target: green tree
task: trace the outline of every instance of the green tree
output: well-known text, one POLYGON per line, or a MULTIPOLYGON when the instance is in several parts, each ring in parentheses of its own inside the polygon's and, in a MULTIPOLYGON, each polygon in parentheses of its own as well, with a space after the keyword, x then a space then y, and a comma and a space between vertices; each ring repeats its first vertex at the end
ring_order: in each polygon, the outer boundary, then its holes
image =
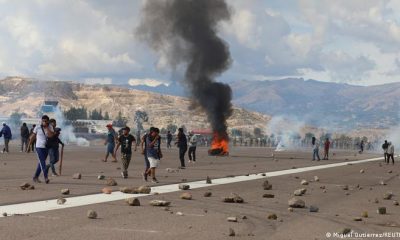
POLYGON ((110 120, 110 117, 108 112, 106 111, 105 113, 104 120, 110 120))
POLYGON ((255 137, 260 137, 262 135, 262 131, 261 128, 256 127, 255 129, 254 127, 253 133, 255 137))
POLYGON ((118 114, 118 115, 116 119, 116 120, 113 121, 113 125, 115 125, 117 127, 124 127, 126 126, 128 121, 127 118, 122 116, 122 112, 120 110, 118 114))

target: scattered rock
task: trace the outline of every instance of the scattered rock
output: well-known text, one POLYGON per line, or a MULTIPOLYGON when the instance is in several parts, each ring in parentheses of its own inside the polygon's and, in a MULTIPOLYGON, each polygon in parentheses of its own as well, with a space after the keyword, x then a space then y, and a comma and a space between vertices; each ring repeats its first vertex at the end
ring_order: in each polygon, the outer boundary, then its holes
POLYGON ((369 212, 365 211, 363 213, 362 211, 361 217, 366 218, 368 218, 368 213, 369 212))
POLYGON ((293 177, 296 179, 297 179, 301 178, 298 176, 293 177))
POLYGON ((106 182, 107 185, 110 186, 116 186, 117 184, 117 182, 112 178, 108 178, 106 182))
POLYGON ((61 194, 64 195, 69 195, 70 194, 70 190, 68 189, 61 189, 61 194))
POLYGON ((184 194, 183 192, 180 196, 181 199, 188 200, 192 200, 192 195, 190 193, 186 192, 184 194))
POLYGON ((75 179, 81 179, 82 175, 81 177, 81 173, 77 173, 73 174, 72 178, 75 179))
POLYGON ((270 184, 269 184, 268 180, 265 180, 263 183, 263 189, 266 190, 271 190, 272 189, 272 185, 270 184))
POLYGON ((231 228, 229 228, 229 232, 228 236, 235 236, 236 235, 234 230, 231 228))
POLYGON ((319 182, 319 180, 320 180, 318 176, 314 176, 314 181, 319 182))
POLYGON ((22 184, 21 183, 20 187, 22 190, 26 190, 31 187, 31 184, 30 184, 26 182, 22 184))
POLYGON ((277 218, 278 218, 276 214, 273 213, 273 214, 268 215, 268 219, 273 220, 277 220, 277 218))
POLYGON ((353 218, 353 221, 362 221, 362 218, 360 217, 357 217, 353 218))
POLYGON ((380 182, 380 185, 387 185, 382 179, 380 182))
POLYGON ((295 208, 304 208, 305 206, 305 202, 303 200, 295 198, 293 198, 289 200, 288 203, 289 206, 295 208))
POLYGON ((126 203, 130 206, 140 206, 140 202, 138 198, 128 198, 127 200, 126 198, 126 203))
POLYGON ((128 194, 135 194, 139 193, 137 191, 137 189, 130 187, 122 187, 118 190, 120 190, 120 192, 128 194))
POLYGON ((151 190, 151 187, 144 185, 142 186, 140 186, 137 190, 138 193, 143 194, 150 194, 151 190))
POLYGON ((321 188, 319 189, 326 189, 326 186, 324 185, 319 187, 321 188))
POLYGON ((393 200, 393 205, 398 206, 399 206, 399 202, 395 200, 394 202, 393 200))
POLYGON ((264 173, 262 173, 261 176, 266 176, 266 174, 264 173))
POLYGON ((294 191, 294 195, 297 196, 301 196, 305 194, 307 190, 308 189, 302 188, 300 189, 298 189, 294 191))
POLYGON ((9 215, 5 212, 4 212, 1 214, 5 217, 7 217, 9 215))
POLYGON ((324 188, 323 193, 326 193, 328 191, 325 189, 324 188))
POLYGON ((166 168, 166 171, 169 173, 175 173, 179 172, 179 169, 166 168))
POLYGON ((292 169, 296 169, 298 168, 294 166, 292 167, 290 168, 292 169))
POLYGON ((96 211, 92 210, 88 210, 87 215, 88 218, 91 219, 96 219, 97 217, 98 216, 96 211))
POLYGON ((203 196, 206 197, 211 197, 212 196, 212 192, 205 192, 203 196))
POLYGON ((180 216, 184 216, 185 215, 181 212, 177 212, 176 215, 180 216))
POLYGON ((386 214, 386 207, 380 207, 377 209, 377 213, 382 215, 386 214))
POLYGON ((275 197, 274 194, 270 194, 266 193, 267 194, 263 194, 263 198, 274 198, 275 197))
POLYGON ((249 176, 251 174, 245 174, 245 176, 249 176))
POLYGON ((208 175, 206 179, 206 184, 212 184, 212 181, 210 177, 208 175))
POLYGON ((103 175, 98 175, 97 179, 98 177, 98 180, 104 180, 106 177, 103 175))
POLYGON ((301 185, 308 185, 309 184, 307 180, 303 179, 301 182, 301 185))
POLYGON ((349 190, 349 189, 348 185, 344 185, 343 187, 342 185, 342 190, 349 190))
POLYGON ((288 210, 289 212, 293 212, 295 210, 291 207, 289 207, 288 210))
POLYGON ((59 205, 63 205, 66 201, 66 199, 62 198, 58 198, 57 201, 58 206, 59 205))
POLYGON ((155 206, 168 206, 172 203, 171 202, 162 200, 153 200, 149 202, 150 205, 155 206))
POLYGON ((374 203, 379 203, 379 199, 377 198, 375 198, 374 203))
POLYGON ((243 198, 241 198, 238 194, 234 193, 230 193, 232 194, 228 197, 223 198, 223 202, 230 203, 242 203, 244 202, 243 198))
POLYGON ((386 194, 385 192, 383 199, 386 200, 391 200, 393 196, 393 193, 389 192, 387 192, 386 194))
POLYGON ((392 173, 392 170, 389 170, 388 172, 389 174, 392 173))
POLYGON ((102 189, 102 193, 107 194, 111 194, 112 193, 112 189, 110 188, 106 188, 108 187, 102 189))
POLYGON ((237 217, 228 217, 227 220, 229 222, 238 222, 238 221, 237 217))
POLYGON ((178 188, 179 186, 179 189, 184 190, 189 190, 190 189, 190 185, 186 184, 179 184, 178 188))
POLYGON ((318 212, 319 210, 319 208, 315 206, 312 206, 312 204, 309 208, 309 212, 318 212))
POLYGON ((187 182, 187 179, 183 178, 182 180, 181 178, 181 182, 187 182))
POLYGON ((248 219, 246 215, 245 215, 241 218, 244 220, 248 219))

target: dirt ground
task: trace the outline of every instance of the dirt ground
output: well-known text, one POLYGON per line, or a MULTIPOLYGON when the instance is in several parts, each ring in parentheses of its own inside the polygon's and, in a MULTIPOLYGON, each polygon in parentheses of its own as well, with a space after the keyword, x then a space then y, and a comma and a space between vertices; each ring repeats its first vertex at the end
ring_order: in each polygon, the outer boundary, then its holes
MULTIPOLYGON (((97 239, 283 239, 339 239, 334 236, 326 237, 347 227, 358 233, 371 233, 400 232, 400 206, 395 206, 393 200, 400 201, 400 171, 399 164, 387 165, 380 161, 359 164, 267 178, 272 185, 272 190, 263 190, 262 184, 265 179, 214 186, 189 191, 193 196, 193 200, 183 200, 178 197, 182 192, 154 195, 140 198, 141 206, 137 207, 128 206, 124 201, 119 201, 37 213, 21 216, 15 216, 0 218, 0 239, 97 239), (292 212, 288 211, 288 200, 293 197, 293 191, 300 188, 307 188, 307 193, 299 198, 305 201, 306 207, 292 212), (242 204, 222 202, 222 198, 233 192, 238 194, 246 201, 242 204), (147 203, 153 199, 164 199, 172 202, 169 210, 162 207, 152 207, 147 203), (98 219, 87 219, 86 212, 90 209, 96 210, 99 215, 98 219), (387 207, 387 215, 378 215, 377 207, 387 207), (361 221, 354 221, 354 217, 360 217, 365 210, 369 216, 361 221), (393 192, 392 200, 384 200, 383 195, 388 192, 393 192), (310 205, 319 207, 319 212, 309 212, 310 205), (208 198, 203 197, 204 191, 211 191, 213 195, 208 198), (227 217, 238 217, 238 222, 228 222, 227 217), (262 198, 264 193, 274 194, 275 198, 262 198), (302 179, 309 180, 309 185, 304 186, 300 184, 302 179), (277 215, 277 220, 271 220, 267 217, 273 213, 277 215), (231 227, 237 235, 233 237, 228 236, 231 227), (313 181, 314 176, 318 176, 320 181, 313 181), (343 190, 343 185, 348 185, 349 190, 343 190), (379 184, 383 180, 387 185, 379 184)), ((140 175, 144 167, 143 156, 138 152, 134 153, 130 168, 128 179, 121 179, 120 172, 121 163, 101 162, 104 146, 95 146, 87 148, 72 146, 66 148, 63 169, 63 176, 51 178, 50 184, 35 184, 36 190, 21 191, 19 185, 24 182, 30 182, 37 163, 35 154, 19 153, 14 145, 11 154, 0 154, 0 206, 55 198, 60 197, 60 189, 69 188, 72 196, 99 193, 106 184, 96 178, 100 174, 114 178, 119 184, 112 189, 117 190, 122 186, 155 185, 143 181, 140 175), (72 175, 79 172, 83 175, 81 180, 72 179, 72 175)), ((336 154, 327 161, 311 161, 311 151, 290 151, 276 152, 273 159, 271 149, 238 147, 231 149, 229 157, 207 157, 207 148, 199 148, 196 164, 187 164, 187 169, 174 173, 167 172, 165 168, 176 168, 179 164, 177 148, 164 149, 164 158, 157 173, 161 185, 178 183, 185 179, 189 182, 197 180, 204 180, 208 175, 212 178, 221 178, 230 175, 241 175, 273 171, 372 158, 380 155, 370 153, 360 154, 347 151, 331 151, 336 154)), ((395 238, 364 238, 368 239, 397 239, 395 238)))

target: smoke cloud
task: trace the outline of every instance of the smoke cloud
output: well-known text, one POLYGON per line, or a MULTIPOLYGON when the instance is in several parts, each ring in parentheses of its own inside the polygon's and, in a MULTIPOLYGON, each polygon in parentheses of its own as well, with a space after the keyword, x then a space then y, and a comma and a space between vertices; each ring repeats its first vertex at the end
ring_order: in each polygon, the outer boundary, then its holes
POLYGON ((206 112, 209 120, 214 131, 218 132, 221 136, 226 136, 227 126, 226 120, 232 115, 232 107, 231 103, 232 93, 230 86, 213 80, 230 66, 231 61, 229 49, 225 41, 218 37, 218 24, 222 21, 226 21, 230 19, 230 11, 224 0, 162 0, 160 1, 148 1, 143 5, 141 22, 137 29, 137 34, 140 40, 146 43, 161 56, 158 65, 167 66, 173 70, 182 65, 185 69, 184 84, 191 94, 192 99, 195 104, 201 106, 206 112))

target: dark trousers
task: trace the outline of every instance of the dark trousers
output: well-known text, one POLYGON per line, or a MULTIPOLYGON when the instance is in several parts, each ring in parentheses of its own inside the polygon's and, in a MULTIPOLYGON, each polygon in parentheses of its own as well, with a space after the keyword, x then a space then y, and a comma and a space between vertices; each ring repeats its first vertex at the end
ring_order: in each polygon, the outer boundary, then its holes
POLYGON ((145 151, 144 157, 145 163, 145 174, 147 172, 150 167, 150 164, 148 159, 147 156, 146 149, 145 151))
POLYGON ((57 147, 53 147, 55 148, 51 148, 48 150, 49 160, 49 164, 47 166, 47 172, 50 167, 51 169, 53 174, 57 174, 57 173, 55 169, 55 165, 59 160, 59 148, 57 147))
POLYGON ((34 177, 37 178, 38 178, 41 172, 42 170, 43 172, 45 180, 46 179, 48 179, 48 174, 46 166, 46 161, 48 154, 48 149, 44 148, 36 148, 36 151, 38 159, 38 164, 34 177))
POLYGON ((390 161, 391 158, 392 160, 392 164, 394 164, 394 154, 387 154, 387 162, 385 163, 389 163, 390 161))
POLYGON ((181 164, 181 167, 185 167, 185 160, 184 158, 187 151, 187 147, 179 147, 179 156, 181 164))
POLYGON ((188 153, 189 159, 190 160, 196 161, 196 146, 192 146, 194 147, 189 147, 188 153))
POLYGON ((21 151, 26 151, 28 148, 28 146, 29 138, 23 137, 21 137, 21 151), (25 146, 25 150, 24 149, 25 146))

